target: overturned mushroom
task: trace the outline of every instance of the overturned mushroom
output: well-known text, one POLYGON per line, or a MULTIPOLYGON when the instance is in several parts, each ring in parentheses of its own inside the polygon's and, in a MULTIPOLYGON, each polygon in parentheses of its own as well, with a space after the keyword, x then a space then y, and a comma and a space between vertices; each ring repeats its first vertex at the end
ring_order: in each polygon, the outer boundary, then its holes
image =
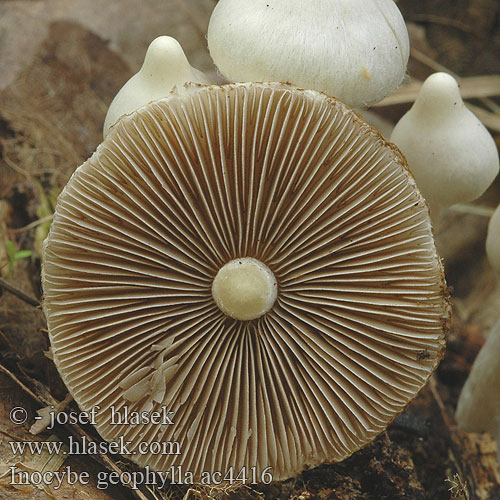
POLYGON ((82 411, 99 404, 97 428, 104 439, 114 442, 122 434, 136 453, 129 458, 160 471, 177 464, 199 478, 202 472, 255 467, 258 477, 270 466, 274 480, 291 477, 306 467, 344 459, 378 435, 421 389, 443 355, 449 306, 442 268, 434 246, 428 210, 399 152, 340 102, 313 91, 301 91, 283 84, 246 84, 193 88, 172 94, 121 120, 93 156, 76 171, 61 195, 44 252, 44 300, 55 364, 82 411), (117 412, 172 410, 174 424, 110 425, 111 407, 117 412), (180 442, 181 454, 154 454, 140 444, 180 442))

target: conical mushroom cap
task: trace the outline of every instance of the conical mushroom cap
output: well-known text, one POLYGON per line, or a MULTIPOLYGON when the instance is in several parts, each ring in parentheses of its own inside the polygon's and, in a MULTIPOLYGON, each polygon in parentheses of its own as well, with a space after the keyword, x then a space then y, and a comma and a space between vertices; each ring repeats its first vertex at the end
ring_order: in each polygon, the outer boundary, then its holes
POLYGON ((406 157, 420 189, 431 209, 434 218, 437 218, 441 210, 454 204, 471 201, 482 195, 495 179, 499 171, 499 156, 495 141, 484 125, 467 107, 461 97, 458 83, 449 73, 437 72, 428 77, 423 84, 412 108, 397 122, 390 139, 400 147, 406 157))
POLYGON ((399 152, 340 102, 313 91, 301 91, 284 85, 250 83, 189 89, 150 104, 123 120, 114 128, 93 156, 76 171, 59 199, 52 227, 44 249, 44 301, 55 364, 82 411, 100 405, 96 427, 106 441, 131 440, 132 461, 161 471, 178 464, 199 478, 202 472, 255 467, 258 482, 268 466, 275 481, 295 475, 308 466, 342 460, 377 436, 422 388, 443 354, 449 306, 442 268, 434 246, 428 210, 399 152), (212 280, 225 264, 241 257, 262 262, 277 281, 277 296, 270 310, 257 319, 242 321, 225 315, 212 297, 212 280), (111 406, 117 412, 172 410, 174 424, 111 425, 111 406), (181 454, 158 454, 139 444, 179 442, 181 454))

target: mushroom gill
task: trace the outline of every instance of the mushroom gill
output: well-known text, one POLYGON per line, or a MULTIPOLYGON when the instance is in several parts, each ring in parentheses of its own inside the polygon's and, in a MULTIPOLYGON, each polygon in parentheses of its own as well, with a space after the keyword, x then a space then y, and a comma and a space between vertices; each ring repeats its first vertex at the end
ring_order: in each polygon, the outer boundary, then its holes
POLYGON ((199 477, 202 472, 255 467, 258 474, 270 466, 274 480, 290 477, 307 467, 344 459, 378 435, 419 391, 438 364, 444 348, 449 306, 442 268, 434 246, 428 210, 399 152, 339 101, 318 93, 278 84, 247 84, 191 88, 150 104, 119 122, 94 154, 75 173, 61 195, 44 252, 44 303, 55 362, 67 387, 83 411, 100 405, 96 426, 103 439, 116 442, 121 434, 132 443, 132 461, 159 471, 177 465, 199 477), (211 289, 220 270, 238 258, 259 266, 253 279, 238 288, 246 273, 231 277, 226 291, 243 310, 248 293, 254 319, 224 313, 211 289), (172 410, 174 424, 111 425, 111 406, 115 412, 172 410), (180 444, 181 454, 159 454, 138 448, 149 441, 180 444), (268 303, 261 311, 256 305, 261 287, 268 303))

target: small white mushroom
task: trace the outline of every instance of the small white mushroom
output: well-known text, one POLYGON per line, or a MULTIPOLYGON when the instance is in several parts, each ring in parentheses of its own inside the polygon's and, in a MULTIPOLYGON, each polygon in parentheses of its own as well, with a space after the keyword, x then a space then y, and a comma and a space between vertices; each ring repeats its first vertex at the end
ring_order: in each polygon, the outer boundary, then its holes
POLYGON ((486 241, 486 252, 490 263, 495 270, 500 274, 500 204, 493 214, 491 218, 489 223, 486 241))
MULTIPOLYGON (((489 432, 493 438, 497 439, 499 444, 498 449, 500 458, 500 320, 489 334, 484 344, 474 362, 468 378, 461 392, 457 406, 456 417, 459 427, 463 430, 469 432, 489 432)), ((490 219, 486 241, 486 252, 491 265, 500 275, 500 205, 495 211, 490 219)))
POLYGON ((477 117, 466 107, 460 95, 458 84, 453 77, 445 73, 435 73, 425 81, 413 106, 398 122, 391 137, 391 141, 398 145, 406 157, 418 185, 430 207, 433 219, 436 220, 441 210, 456 203, 472 201, 480 196, 491 185, 499 170, 498 152, 493 138, 477 117))
POLYGON ((500 322, 498 322, 489 335, 474 362, 472 369, 460 395, 456 411, 456 418, 460 429, 469 432, 489 432, 493 438, 497 439, 500 446, 500 322))
MULTIPOLYGON (((468 378, 459 397, 456 413, 457 421, 461 429, 470 432, 488 432, 500 442, 500 320, 489 334, 486 341, 475 360, 468 378)), ((486 242, 486 252, 492 267, 500 274, 500 205, 490 220, 486 242)))
POLYGON ((200 71, 190 66, 181 46, 174 38, 167 36, 161 36, 152 41, 148 49, 142 66, 138 73, 130 78, 114 98, 108 110, 103 127, 103 137, 107 135, 109 128, 116 123, 121 116, 131 113, 149 102, 166 96, 175 86, 181 87, 187 82, 206 84, 210 83, 208 77, 200 71))
POLYGON ((392 92, 404 78, 409 55, 409 39, 404 19, 393 0, 276 0, 220 0, 211 17, 207 36, 210 53, 220 72, 231 81, 274 81, 289 82, 298 86, 323 92, 335 97, 352 107, 363 107, 379 101, 392 92))

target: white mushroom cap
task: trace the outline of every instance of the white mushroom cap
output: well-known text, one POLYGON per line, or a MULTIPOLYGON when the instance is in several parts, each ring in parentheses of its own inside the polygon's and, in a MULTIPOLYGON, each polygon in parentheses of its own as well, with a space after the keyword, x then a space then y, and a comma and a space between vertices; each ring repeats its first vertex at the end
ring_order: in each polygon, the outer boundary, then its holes
POLYGON ((210 83, 206 75, 190 66, 181 46, 174 38, 167 36, 161 36, 153 40, 148 48, 143 64, 139 72, 129 79, 114 98, 108 110, 103 127, 103 136, 106 136, 110 127, 117 122, 119 118, 136 110, 149 102, 166 96, 175 86, 182 87, 187 82, 206 84, 210 83))
POLYGON ((401 119, 394 129, 391 139, 403 152, 420 189, 430 206, 433 217, 438 215, 440 210, 459 202, 466 202, 478 198, 490 185, 499 172, 499 161, 497 148, 493 139, 488 131, 480 121, 465 105, 460 95, 458 84, 453 77, 445 73, 435 73, 425 81, 413 106, 401 119))
POLYGON ((500 204, 496 209, 491 218, 489 222, 487 235, 486 242, 486 252, 490 263, 495 270, 500 274, 500 204))
MULTIPOLYGON (((274 480, 288 478, 309 466, 344 459, 379 434, 425 384, 442 356, 450 308, 441 265, 435 250, 428 210, 399 152, 339 101, 313 91, 302 91, 280 84, 247 84, 188 88, 150 104, 120 121, 89 160, 79 167, 59 197, 54 220, 44 247, 43 270, 44 304, 54 360, 68 388, 83 411, 100 405, 96 427, 104 439, 131 441, 130 450, 138 451, 141 442, 181 443, 181 454, 135 453, 130 459, 161 471, 177 465, 199 477, 201 473, 254 467, 258 478, 270 466, 274 480), (236 319, 224 313, 213 294, 214 280, 235 258, 253 266, 257 284, 253 297, 272 297, 254 320, 236 319), (110 406, 119 412, 174 410, 174 425, 111 425, 110 406), (277 285, 276 300, 272 296, 274 279, 277 285)), ((244 276, 238 275, 230 287, 230 294, 244 276)))
POLYGON ((409 56, 409 40, 406 26, 394 0, 288 0, 220 0, 216 6, 211 17, 207 35, 210 54, 221 73, 231 81, 275 81, 288 82, 301 87, 321 91, 337 98, 352 107, 362 107, 379 101, 396 89, 404 77, 409 56))
MULTIPOLYGON (((469 432, 489 432, 491 436, 500 442, 500 321, 490 333, 474 362, 468 378, 461 392, 456 411, 456 418, 460 429, 469 432)), ((500 445, 498 449, 500 455, 500 445)))

